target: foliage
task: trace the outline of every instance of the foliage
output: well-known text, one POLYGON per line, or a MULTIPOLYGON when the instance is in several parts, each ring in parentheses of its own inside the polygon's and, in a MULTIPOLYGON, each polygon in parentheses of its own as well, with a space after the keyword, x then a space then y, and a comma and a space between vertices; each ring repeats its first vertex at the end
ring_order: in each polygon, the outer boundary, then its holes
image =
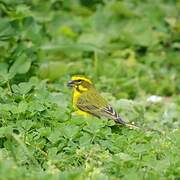
POLYGON ((180 115, 180 88, 179 84, 180 68, 179 54, 180 46, 179 2, 175 0, 158 0, 154 1, 146 0, 114 0, 110 1, 104 0, 53 0, 49 1, 37 0, 30 1, 22 0, 0 0, 0 144, 0 179, 51 179, 95 179, 179 179, 179 153, 180 137, 178 119, 180 115), (66 87, 66 83, 73 74, 83 74, 92 78, 98 88, 124 118, 142 127, 142 130, 132 130, 118 126, 113 122, 107 119, 85 118, 74 115, 71 105, 71 90, 66 87), (159 99, 155 96, 156 101, 153 100, 151 95, 158 95, 159 99))

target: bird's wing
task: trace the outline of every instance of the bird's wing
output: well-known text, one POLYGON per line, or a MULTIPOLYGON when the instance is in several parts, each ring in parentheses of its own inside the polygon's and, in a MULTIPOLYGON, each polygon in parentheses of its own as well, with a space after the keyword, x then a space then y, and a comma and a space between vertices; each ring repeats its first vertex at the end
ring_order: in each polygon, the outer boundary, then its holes
POLYGON ((103 106, 106 106, 107 102, 96 92, 91 92, 89 91, 88 93, 84 93, 78 98, 77 103, 77 107, 81 110, 98 117, 99 117, 103 116, 101 115, 100 110, 103 106))
POLYGON ((77 103, 77 107, 81 110, 98 117, 105 117, 109 119, 112 119, 122 124, 126 124, 126 122, 121 119, 117 113, 112 107, 112 106, 108 104, 106 100, 97 92, 95 91, 96 92, 92 91, 94 92, 83 93, 79 99, 78 99, 77 103))

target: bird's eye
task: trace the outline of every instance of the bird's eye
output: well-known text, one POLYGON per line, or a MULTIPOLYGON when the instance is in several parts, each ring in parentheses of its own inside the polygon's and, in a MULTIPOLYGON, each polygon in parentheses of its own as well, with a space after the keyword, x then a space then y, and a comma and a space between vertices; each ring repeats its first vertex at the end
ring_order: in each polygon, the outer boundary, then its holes
POLYGON ((83 81, 81 80, 77 80, 78 83, 81 83, 83 81))

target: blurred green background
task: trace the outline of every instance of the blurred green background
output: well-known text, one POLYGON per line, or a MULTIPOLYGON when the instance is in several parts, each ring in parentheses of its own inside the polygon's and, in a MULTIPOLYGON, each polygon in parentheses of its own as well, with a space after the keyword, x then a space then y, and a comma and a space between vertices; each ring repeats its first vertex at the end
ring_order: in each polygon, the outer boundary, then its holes
POLYGON ((180 2, 176 0, 53 0, 47 1, 39 0, 0 0, 0 175, 2 179, 48 179, 99 179, 179 179, 179 159, 178 152, 180 135, 178 122, 180 109, 180 32, 180 2), (73 74, 82 74, 92 79, 97 88, 126 119, 148 129, 142 132, 119 128, 113 122, 94 118, 86 119, 72 115, 71 90, 66 87, 66 83, 73 74), (156 94, 155 101, 151 98, 156 94))

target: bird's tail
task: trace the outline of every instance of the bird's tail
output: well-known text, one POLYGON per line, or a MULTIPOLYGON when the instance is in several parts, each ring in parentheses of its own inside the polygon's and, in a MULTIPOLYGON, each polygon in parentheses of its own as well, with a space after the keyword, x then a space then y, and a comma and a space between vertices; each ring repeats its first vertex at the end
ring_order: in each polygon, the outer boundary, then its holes
POLYGON ((127 128, 136 129, 140 129, 140 127, 136 126, 137 125, 127 123, 127 122, 120 117, 119 116, 116 120, 116 122, 117 122, 123 125, 129 127, 127 128))
POLYGON ((126 126, 131 129, 140 129, 140 127, 136 126, 137 125, 127 123, 126 126))
POLYGON ((134 128, 138 129, 137 128, 139 129, 140 128, 132 124, 127 123, 126 121, 121 118, 118 114, 112 107, 112 106, 109 105, 107 106, 106 107, 102 109, 103 113, 104 116, 110 118, 108 119, 113 119, 115 121, 120 124, 128 127, 129 128, 136 129, 134 128))
POLYGON ((120 117, 119 116, 114 120, 117 122, 123 125, 126 125, 128 123, 120 117))

